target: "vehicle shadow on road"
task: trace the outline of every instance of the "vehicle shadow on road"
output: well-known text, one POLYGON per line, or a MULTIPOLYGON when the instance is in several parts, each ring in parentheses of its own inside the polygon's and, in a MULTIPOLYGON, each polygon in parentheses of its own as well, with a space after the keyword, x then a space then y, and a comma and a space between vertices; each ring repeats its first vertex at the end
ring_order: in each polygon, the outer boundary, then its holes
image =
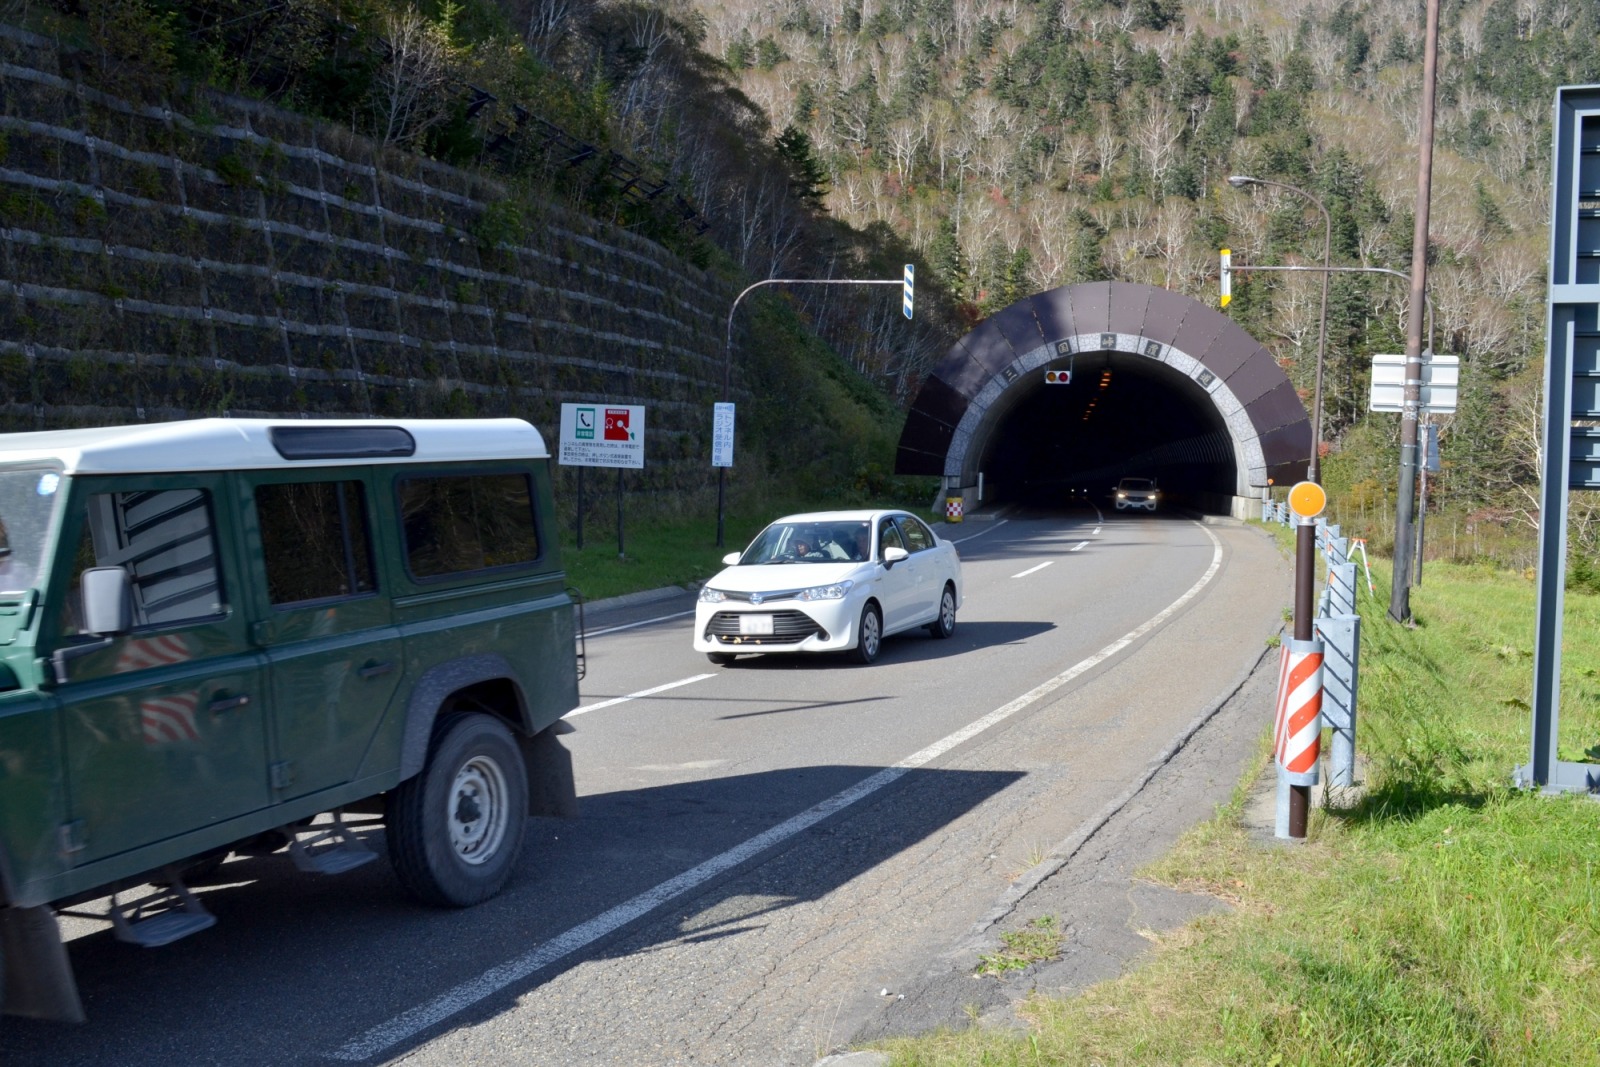
POLYGON ((955 632, 948 640, 934 639, 919 629, 891 636, 883 640, 879 657, 873 664, 864 665, 853 660, 849 652, 810 654, 778 653, 766 654, 756 653, 742 654, 721 669, 771 671, 863 670, 871 671, 901 663, 947 658, 983 649, 1021 643, 1057 628, 1053 622, 1030 620, 959 622, 955 632))
MULTIPOLYGON (((153 951, 115 941, 109 928, 77 932, 68 947, 90 1022, 81 1028, 8 1017, 0 1028, 0 1058, 5 1062, 68 1065, 202 1061, 244 1066, 327 1062, 351 1041, 417 1007, 447 998, 458 1011, 373 1053, 373 1061, 389 1062, 453 1030, 485 1022, 516 1008, 519 999, 588 960, 619 959, 735 936, 767 914, 819 899, 953 822, 1023 777, 1021 771, 903 770, 895 781, 848 805, 835 798, 886 768, 825 764, 630 789, 583 797, 578 820, 531 818, 517 871, 503 894, 474 908, 438 911, 411 903, 381 858, 338 878, 299 873, 285 853, 229 860, 207 884, 193 887, 218 920, 216 927, 153 951), (574 951, 477 994, 487 973, 562 939, 573 940, 574 951), (799 815, 826 812, 791 834, 778 829, 799 815), (633 916, 607 929, 603 920, 612 913, 633 916), (746 843, 770 833, 770 845, 754 850, 746 843), (601 928, 586 945, 573 931, 601 928)), ((382 855, 385 837, 376 819, 366 819, 358 834, 382 855)))

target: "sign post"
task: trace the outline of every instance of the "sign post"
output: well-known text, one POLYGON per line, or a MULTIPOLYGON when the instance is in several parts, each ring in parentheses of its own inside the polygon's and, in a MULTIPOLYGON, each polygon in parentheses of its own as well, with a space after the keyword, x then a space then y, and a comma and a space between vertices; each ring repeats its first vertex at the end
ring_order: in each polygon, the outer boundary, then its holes
MULTIPOLYGON (((914 264, 904 264, 902 279, 865 279, 849 278, 827 279, 802 279, 768 278, 754 283, 740 292, 731 305, 727 318, 723 375, 723 402, 730 400, 733 319, 738 306, 745 296, 759 287, 772 285, 901 285, 903 292, 902 306, 904 316, 909 320, 913 315, 914 264)), ((729 463, 725 466, 712 462, 718 467, 717 548, 724 548, 726 466, 731 466, 731 403, 729 402, 730 422, 729 463)))
MULTIPOLYGON (((578 466, 581 486, 582 467, 608 467, 617 469, 617 534, 619 559, 624 555, 622 472, 626 469, 644 469, 645 407, 599 403, 563 403, 561 410, 558 461, 562 466, 578 466)), ((581 490, 579 536, 581 548, 581 490)))

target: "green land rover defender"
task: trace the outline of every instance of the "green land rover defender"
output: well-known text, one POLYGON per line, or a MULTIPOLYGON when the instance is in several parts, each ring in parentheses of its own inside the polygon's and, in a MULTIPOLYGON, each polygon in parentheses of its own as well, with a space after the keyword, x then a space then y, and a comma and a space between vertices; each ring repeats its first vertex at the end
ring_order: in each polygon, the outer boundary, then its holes
POLYGON ((186 422, 0 435, 0 937, 7 1011, 47 1018, 83 1018, 55 910, 105 897, 117 938, 149 947, 167 943, 215 922, 184 880, 230 853, 281 854, 305 871, 336 875, 377 856, 344 822, 348 813, 382 814, 389 858, 404 889, 430 905, 470 906, 500 891, 516 862, 527 814, 572 815, 577 810, 569 756, 555 736, 576 702, 580 662, 574 613, 558 555, 546 444, 523 420, 297 421, 211 419, 186 422))

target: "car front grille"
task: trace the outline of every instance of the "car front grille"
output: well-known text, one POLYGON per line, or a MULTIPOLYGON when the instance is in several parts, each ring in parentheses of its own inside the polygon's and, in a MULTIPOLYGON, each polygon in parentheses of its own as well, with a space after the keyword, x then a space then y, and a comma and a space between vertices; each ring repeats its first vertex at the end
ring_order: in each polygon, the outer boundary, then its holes
POLYGON ((769 644, 794 644, 814 635, 828 636, 825 630, 811 617, 800 611, 790 610, 773 612, 773 633, 769 635, 744 635, 740 633, 740 612, 719 612, 712 616, 705 631, 706 638, 717 640, 720 644, 746 646, 769 644))

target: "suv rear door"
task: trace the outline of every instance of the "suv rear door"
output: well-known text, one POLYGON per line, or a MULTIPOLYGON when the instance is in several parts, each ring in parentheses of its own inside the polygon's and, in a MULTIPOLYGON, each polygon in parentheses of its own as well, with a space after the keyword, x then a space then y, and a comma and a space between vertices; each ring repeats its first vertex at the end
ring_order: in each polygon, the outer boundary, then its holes
POLYGON ((403 676, 403 649, 392 616, 372 527, 372 491, 361 471, 300 470, 245 477, 255 518, 246 540, 250 583, 255 599, 253 636, 266 651, 272 696, 270 720, 274 728, 272 779, 277 800, 287 800, 352 780, 403 676))

